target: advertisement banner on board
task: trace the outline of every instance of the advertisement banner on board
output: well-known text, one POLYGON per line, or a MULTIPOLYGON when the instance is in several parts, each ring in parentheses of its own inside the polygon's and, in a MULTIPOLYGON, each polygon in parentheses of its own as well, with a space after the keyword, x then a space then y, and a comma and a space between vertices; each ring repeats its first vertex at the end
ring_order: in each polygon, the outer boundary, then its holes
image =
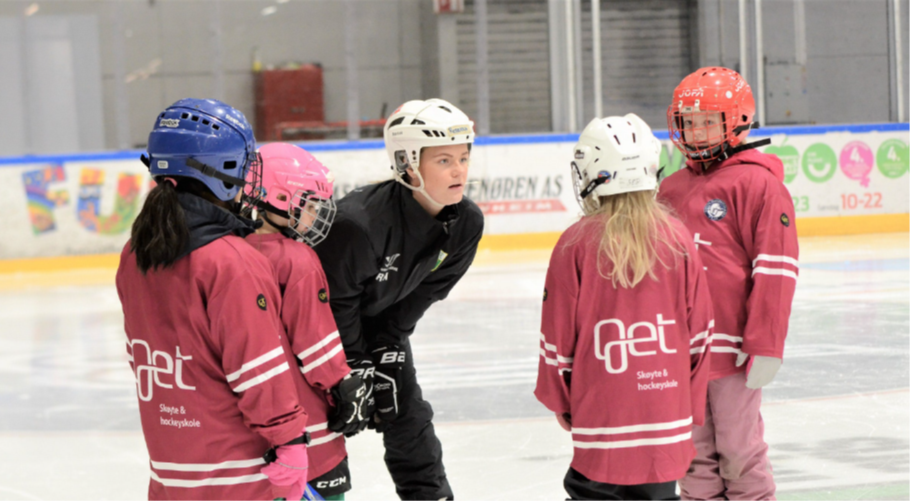
MULTIPOLYGON (((105 160, 10 164, 0 167, 0 189, 9 210, 0 225, 4 238, 0 240, 0 259, 120 252, 129 237, 129 230, 153 182, 139 160, 105 160)), ((772 144, 761 149, 779 156, 785 165, 785 184, 792 195, 797 218, 854 215, 897 214, 910 212, 910 160, 906 131, 884 132, 772 135, 772 144)), ((470 178, 465 192, 485 213, 485 234, 518 234, 562 231, 580 216, 569 170, 574 142, 522 141, 475 146, 472 153, 470 178)), ((339 199, 357 187, 392 178, 387 155, 383 148, 323 149, 318 145, 305 145, 336 174, 336 195, 339 199)), ((661 161, 669 175, 682 167, 682 155, 667 141, 661 161)))
POLYGON ((908 167, 908 146, 906 133, 870 133, 866 134, 833 133, 822 136, 772 136, 773 143, 762 150, 774 154, 783 160, 785 168, 785 183, 793 198, 797 217, 815 217, 907 213, 910 202, 910 184, 907 177, 908 167))
POLYGON ((129 237, 130 228, 150 187, 150 180, 146 169, 138 160, 132 161, 110 161, 37 164, 0 167, 0 191, 8 204, 7 218, 0 224, 4 237, 0 242, 0 258, 13 258, 92 254, 119 252, 129 237))

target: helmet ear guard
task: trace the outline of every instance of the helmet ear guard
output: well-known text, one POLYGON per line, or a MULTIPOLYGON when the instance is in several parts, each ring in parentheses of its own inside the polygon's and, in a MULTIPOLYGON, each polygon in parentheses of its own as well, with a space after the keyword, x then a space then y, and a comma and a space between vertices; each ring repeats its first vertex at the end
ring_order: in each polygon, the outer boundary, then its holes
POLYGON ((408 156, 406 150, 399 150, 394 153, 394 159, 395 163, 394 168, 399 174, 404 174, 410 166, 408 160, 408 156))

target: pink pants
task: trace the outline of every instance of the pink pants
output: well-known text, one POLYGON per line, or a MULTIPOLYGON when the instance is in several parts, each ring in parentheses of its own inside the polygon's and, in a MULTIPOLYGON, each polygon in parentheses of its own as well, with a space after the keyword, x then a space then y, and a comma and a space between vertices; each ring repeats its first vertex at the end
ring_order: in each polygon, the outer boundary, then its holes
POLYGON ((764 426, 760 412, 761 390, 752 390, 745 387, 745 372, 708 382, 707 406, 704 426, 693 426, 693 437, 697 453, 685 477, 679 481, 682 499, 703 500, 723 499, 738 500, 774 500, 775 488, 771 466, 767 457, 768 447, 763 438, 764 426))

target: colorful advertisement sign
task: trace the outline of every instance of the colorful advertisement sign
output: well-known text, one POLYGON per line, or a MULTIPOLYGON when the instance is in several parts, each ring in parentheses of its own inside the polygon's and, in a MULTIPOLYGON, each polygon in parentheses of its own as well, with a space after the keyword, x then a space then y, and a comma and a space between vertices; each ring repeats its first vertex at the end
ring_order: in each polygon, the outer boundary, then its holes
POLYGON ((0 225, 6 238, 0 240, 0 259, 119 252, 129 237, 129 230, 141 207, 141 203, 149 187, 147 169, 137 160, 127 161, 74 162, 55 165, 32 164, 0 167, 0 193, 9 203, 10 215, 0 225))
POLYGON ((779 135, 771 136, 772 144, 761 149, 765 152, 774 154, 781 158, 785 166, 785 183, 793 198, 797 217, 816 217, 872 214, 907 213, 910 196, 908 180, 905 176, 908 172, 907 133, 875 132, 859 134, 840 132, 821 135, 787 136, 779 135))
MULTIPOLYGON (((0 259, 119 252, 129 237, 129 230, 152 183, 144 166, 138 160, 52 163, 0 166, 0 189, 11 210, 0 224, 0 259)), ((808 135, 771 135, 772 143, 761 150, 779 156, 784 164, 785 183, 793 198, 798 223, 799 217, 910 213, 910 150, 906 131, 854 133, 844 132, 808 135)), ((546 142, 542 140, 474 146, 471 161, 471 173, 465 193, 484 211, 486 234, 514 234, 562 231, 580 216, 569 169, 574 142, 546 142)), ((357 187, 391 178, 388 158, 383 148, 320 151, 316 146, 313 153, 336 174, 336 196, 341 197, 357 187)), ((665 176, 684 168, 682 154, 667 140, 661 157, 665 176)))

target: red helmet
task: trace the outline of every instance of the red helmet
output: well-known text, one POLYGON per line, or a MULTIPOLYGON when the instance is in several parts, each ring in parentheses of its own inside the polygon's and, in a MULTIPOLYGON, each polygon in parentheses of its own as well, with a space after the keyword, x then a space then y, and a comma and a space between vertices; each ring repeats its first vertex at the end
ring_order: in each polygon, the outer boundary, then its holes
POLYGON ((693 160, 708 161, 722 157, 728 149, 744 144, 754 117, 755 103, 750 86, 737 71, 721 67, 704 67, 684 78, 674 91, 673 103, 667 109, 668 127, 671 139, 680 150, 693 160))

